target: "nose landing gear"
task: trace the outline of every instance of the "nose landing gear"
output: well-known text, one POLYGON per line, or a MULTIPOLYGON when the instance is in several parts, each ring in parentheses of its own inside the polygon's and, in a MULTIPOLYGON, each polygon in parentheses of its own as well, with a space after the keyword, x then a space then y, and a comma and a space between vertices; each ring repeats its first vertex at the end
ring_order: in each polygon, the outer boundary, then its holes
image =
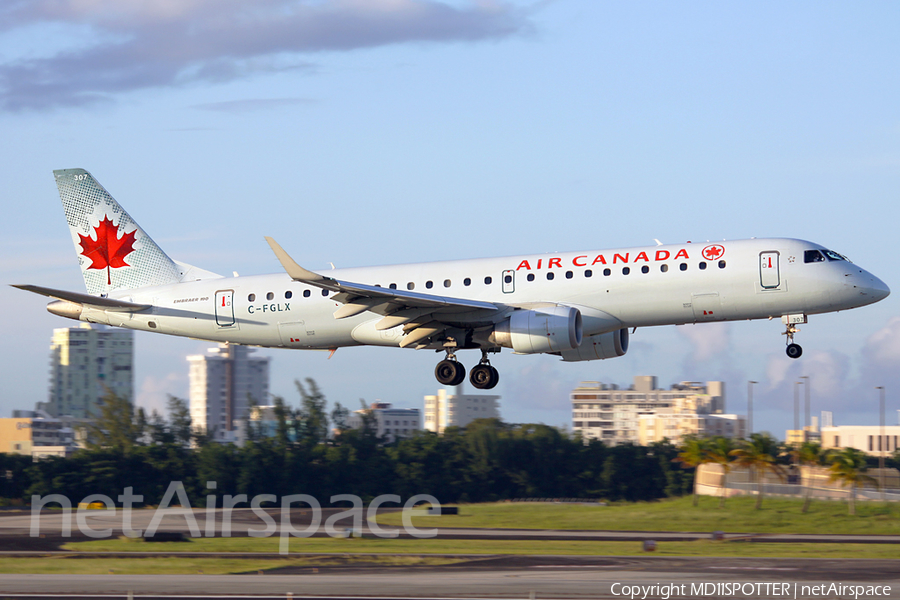
POLYGON ((787 336, 786 341, 786 353, 789 358, 796 359, 802 355, 802 347, 798 344, 794 343, 794 335, 801 330, 795 325, 804 323, 808 320, 805 315, 786 315, 781 318, 786 327, 786 331, 782 334, 787 336))

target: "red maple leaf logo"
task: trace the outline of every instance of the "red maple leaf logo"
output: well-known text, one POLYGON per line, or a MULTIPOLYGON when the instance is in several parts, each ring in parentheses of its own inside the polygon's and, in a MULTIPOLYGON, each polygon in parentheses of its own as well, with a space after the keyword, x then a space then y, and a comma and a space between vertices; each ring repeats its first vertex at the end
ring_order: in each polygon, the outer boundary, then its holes
POLYGON ((90 237, 79 234, 82 251, 82 255, 89 258, 92 262, 88 269, 107 270, 108 280, 108 285, 111 285, 110 268, 117 268, 130 266, 124 260, 127 255, 134 251, 135 230, 118 237, 118 227, 105 215, 103 220, 95 227, 96 241, 90 237))
POLYGON ((723 246, 719 245, 711 245, 703 249, 702 253, 704 257, 708 260, 714 260, 724 254, 725 250, 723 246))

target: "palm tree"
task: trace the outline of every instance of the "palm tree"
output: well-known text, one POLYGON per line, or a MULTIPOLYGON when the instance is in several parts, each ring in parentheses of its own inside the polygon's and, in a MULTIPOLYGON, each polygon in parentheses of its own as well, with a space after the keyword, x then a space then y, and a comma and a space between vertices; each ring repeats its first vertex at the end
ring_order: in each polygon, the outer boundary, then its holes
POLYGON ((856 489, 861 484, 869 482, 878 485, 878 481, 863 472, 867 469, 865 454, 861 451, 850 447, 846 447, 832 454, 829 481, 841 481, 843 487, 850 485, 849 510, 849 515, 855 515, 855 507, 856 489))
POLYGON ((757 476, 757 500, 755 508, 760 510, 764 493, 763 476, 767 470, 781 477, 784 477, 784 468, 776 463, 776 457, 778 453, 778 442, 770 435, 766 433, 753 433, 749 439, 744 441, 741 447, 732 450, 729 454, 735 457, 735 463, 740 466, 746 467, 755 471, 757 476))
MULTIPOLYGON (((822 448, 819 442, 807 440, 797 447, 793 452, 798 463, 811 467, 820 466, 824 465, 828 455, 828 451, 822 448)), ((803 514, 807 512, 811 503, 811 490, 812 492, 811 477, 812 473, 810 472, 805 489, 805 497, 802 509, 803 514)))
MULTIPOLYGON (((677 457, 671 460, 681 464, 683 468, 696 468, 709 461, 707 453, 708 440, 692 435, 683 437, 681 446, 681 450, 677 457)), ((698 497, 697 492, 698 474, 695 469, 693 487, 693 506, 698 506, 698 497)))
POLYGON ((720 508, 724 507, 725 503, 727 488, 727 476, 730 471, 730 452, 735 449, 734 442, 731 438, 718 436, 708 441, 706 452, 707 461, 713 463, 720 465, 723 471, 722 480, 722 486, 719 504, 720 508))

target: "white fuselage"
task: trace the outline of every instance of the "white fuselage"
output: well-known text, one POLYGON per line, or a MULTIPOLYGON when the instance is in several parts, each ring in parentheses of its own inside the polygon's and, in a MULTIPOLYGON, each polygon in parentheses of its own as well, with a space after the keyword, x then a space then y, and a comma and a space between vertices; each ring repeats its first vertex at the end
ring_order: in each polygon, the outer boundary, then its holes
MULTIPOLYGON (((755 239, 674 245, 344 269, 327 271, 330 278, 448 297, 500 303, 514 307, 565 305, 581 310, 585 336, 626 328, 713 321, 773 318, 838 311, 871 304, 889 295, 888 287, 876 277, 848 261, 833 258, 806 263, 805 251, 825 249, 815 243, 791 239, 755 239)), ((142 312, 121 312, 85 307, 79 319, 129 328, 216 341, 271 347, 326 349, 357 345, 399 346, 404 334, 402 326, 379 331, 374 326, 383 316, 368 311, 342 320, 333 316, 342 304, 332 299, 333 293, 292 279, 284 274, 208 279, 111 293, 109 297, 153 306, 142 312)))

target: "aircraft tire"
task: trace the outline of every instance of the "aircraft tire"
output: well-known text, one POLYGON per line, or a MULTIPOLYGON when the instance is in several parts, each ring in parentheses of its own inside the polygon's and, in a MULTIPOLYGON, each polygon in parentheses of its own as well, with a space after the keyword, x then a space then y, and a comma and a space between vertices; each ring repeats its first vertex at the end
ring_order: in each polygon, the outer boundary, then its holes
POLYGON ((435 369, 435 376, 438 382, 444 385, 448 385, 453 386, 458 385, 465 379, 465 367, 456 361, 446 359, 439 362, 435 369))
POLYGON ((786 351, 787 356, 793 359, 799 358, 802 354, 802 348, 800 345, 791 343, 787 346, 786 351))
POLYGON ((492 371, 494 369, 490 365, 480 364, 472 368, 469 374, 469 381, 476 389, 487 389, 491 387, 491 383, 494 378, 492 371))

